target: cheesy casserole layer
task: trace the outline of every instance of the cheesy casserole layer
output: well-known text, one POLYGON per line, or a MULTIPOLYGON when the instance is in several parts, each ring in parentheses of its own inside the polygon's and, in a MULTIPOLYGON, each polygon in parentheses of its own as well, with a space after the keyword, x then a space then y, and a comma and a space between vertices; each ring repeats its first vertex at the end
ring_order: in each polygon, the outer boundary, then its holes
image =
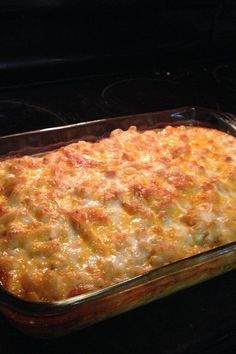
POLYGON ((110 137, 95 143, 80 141, 38 157, 27 156, 0 161, 0 279, 5 288, 19 297, 34 301, 50 301, 62 299, 111 285, 169 263, 204 251, 223 244, 236 240, 236 139, 228 134, 208 128, 180 126, 142 132, 138 132, 134 126, 127 131, 117 130, 112 132, 110 137))

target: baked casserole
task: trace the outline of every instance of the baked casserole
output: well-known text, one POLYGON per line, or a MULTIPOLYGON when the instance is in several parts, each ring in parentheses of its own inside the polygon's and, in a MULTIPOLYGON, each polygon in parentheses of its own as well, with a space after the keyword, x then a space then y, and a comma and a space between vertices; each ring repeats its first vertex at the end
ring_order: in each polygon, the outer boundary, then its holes
POLYGON ((60 300, 114 284, 167 264, 236 240, 236 217, 234 212, 236 197, 236 139, 232 136, 217 130, 200 127, 183 126, 175 127, 169 126, 163 129, 139 131, 133 126, 126 131, 118 129, 112 132, 110 137, 94 142, 79 141, 40 156, 26 156, 6 159, 0 162, 0 278, 3 286, 10 292, 24 299, 34 301, 49 301, 60 300))

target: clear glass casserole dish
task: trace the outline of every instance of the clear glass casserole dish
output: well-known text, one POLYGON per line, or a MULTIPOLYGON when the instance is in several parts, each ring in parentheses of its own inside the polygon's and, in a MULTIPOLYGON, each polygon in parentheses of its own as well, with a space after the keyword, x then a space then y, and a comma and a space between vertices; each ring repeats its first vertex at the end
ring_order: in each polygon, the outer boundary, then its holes
MULTIPOLYGON (((136 277, 100 290, 76 296, 65 300, 52 302, 32 302, 23 300, 11 294, 0 285, 0 309, 14 325, 28 334, 42 337, 59 336, 86 326, 168 295, 179 290, 221 274, 236 267, 236 241, 200 254, 173 263, 136 277)), ((141 130, 151 129, 171 125, 194 125, 212 128, 227 132, 232 135, 236 135, 236 117, 228 114, 213 112, 203 108, 185 107, 174 110, 150 113, 133 116, 121 117, 78 124, 13 135, 0 138, 0 151, 3 158, 13 155, 39 154, 80 139, 92 141, 104 137, 117 128, 125 129, 134 124, 141 130)))

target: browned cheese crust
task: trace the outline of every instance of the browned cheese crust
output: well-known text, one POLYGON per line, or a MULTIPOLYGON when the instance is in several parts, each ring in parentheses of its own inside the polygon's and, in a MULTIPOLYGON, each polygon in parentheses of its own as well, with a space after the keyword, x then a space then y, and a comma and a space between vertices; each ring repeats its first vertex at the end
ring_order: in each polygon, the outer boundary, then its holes
POLYGON ((232 241, 236 240, 236 139, 226 133, 206 128, 182 126, 139 132, 132 126, 128 131, 116 130, 112 132, 110 137, 94 143, 82 141, 68 145, 41 157, 26 156, 19 158, 8 159, 0 163, 0 278, 5 288, 19 297, 34 301, 55 301, 108 286, 136 276, 150 270, 232 241))

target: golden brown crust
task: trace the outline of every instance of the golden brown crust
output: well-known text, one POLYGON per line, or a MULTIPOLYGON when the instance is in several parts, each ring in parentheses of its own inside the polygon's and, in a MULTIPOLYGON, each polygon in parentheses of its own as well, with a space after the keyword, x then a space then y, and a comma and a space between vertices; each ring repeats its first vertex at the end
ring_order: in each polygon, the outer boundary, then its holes
POLYGON ((27 156, 0 161, 0 278, 4 286, 11 292, 25 299, 47 301, 58 300, 107 286, 137 275, 149 270, 212 248, 236 239, 236 219, 234 210, 236 198, 236 138, 213 129, 180 126, 142 132, 138 132, 134 126, 127 131, 117 130, 112 132, 110 137, 94 143, 79 141, 40 157, 27 156))

